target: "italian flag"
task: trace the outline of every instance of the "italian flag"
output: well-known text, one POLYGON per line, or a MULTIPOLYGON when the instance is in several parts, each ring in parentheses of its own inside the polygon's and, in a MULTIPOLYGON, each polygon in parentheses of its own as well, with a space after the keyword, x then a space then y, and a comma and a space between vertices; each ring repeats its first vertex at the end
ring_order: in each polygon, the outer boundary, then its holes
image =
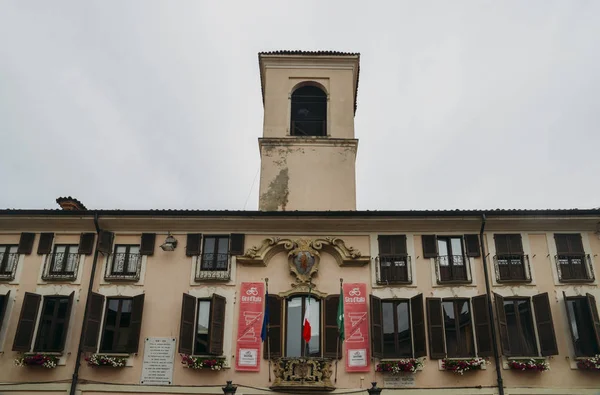
POLYGON ((307 300, 304 318, 302 336, 305 342, 308 344, 311 338, 311 326, 309 318, 310 316, 310 296, 307 300))

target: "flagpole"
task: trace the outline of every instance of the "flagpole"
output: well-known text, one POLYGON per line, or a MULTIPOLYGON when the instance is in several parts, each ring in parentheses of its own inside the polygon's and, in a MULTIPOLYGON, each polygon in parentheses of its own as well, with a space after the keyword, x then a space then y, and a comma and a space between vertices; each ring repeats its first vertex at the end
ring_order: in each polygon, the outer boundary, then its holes
MULTIPOLYGON (((335 368, 336 366, 335 373, 335 383, 337 383, 338 364, 339 358, 340 337, 340 333, 339 326, 338 327, 338 338, 336 344, 336 363, 335 368)), ((343 278, 340 278, 340 290, 344 289, 343 288, 342 286, 343 284, 343 278)), ((339 296, 341 298, 345 297, 344 296, 342 291, 339 296)))
MULTIPOLYGON (((268 319, 267 322, 267 341, 268 363, 268 370, 269 372, 268 377, 268 381, 271 382, 271 357, 270 336, 270 319, 268 319)), ((268 278, 265 278, 266 290, 266 294, 268 294, 268 278)), ((269 302, 268 297, 266 301, 265 299, 265 303, 268 304, 269 302)), ((267 310, 269 310, 267 304, 267 310)))

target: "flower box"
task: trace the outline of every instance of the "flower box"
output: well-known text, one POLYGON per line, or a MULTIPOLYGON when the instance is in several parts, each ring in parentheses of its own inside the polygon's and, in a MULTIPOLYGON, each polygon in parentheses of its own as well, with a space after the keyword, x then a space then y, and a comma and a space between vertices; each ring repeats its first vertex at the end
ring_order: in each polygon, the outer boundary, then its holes
POLYGON ((524 371, 536 371, 540 372, 542 371, 546 371, 550 369, 549 364, 545 359, 540 359, 531 358, 527 359, 511 359, 507 362, 510 369, 524 371))
POLYGON ((590 357, 578 358, 576 363, 579 370, 580 369, 581 370, 600 371, 600 355, 595 355, 594 357, 590 357))
POLYGON ((184 354, 180 354, 182 358, 182 364, 187 368, 199 370, 206 369, 219 371, 225 367, 225 362, 224 358, 206 357, 192 356, 184 354))
POLYGON ((49 369, 56 368, 60 357, 53 355, 47 355, 45 354, 37 353, 23 356, 14 360, 15 366, 38 366, 49 369))
POLYGON ((411 358, 407 358, 405 359, 396 360, 390 361, 383 361, 376 366, 376 371, 394 374, 398 374, 402 372, 416 373, 416 371, 422 369, 423 363, 421 359, 411 358))
POLYGON ((476 357, 478 358, 460 359, 451 359, 447 358, 442 360, 442 368, 445 370, 452 371, 453 373, 463 375, 465 372, 473 370, 480 370, 486 365, 486 361, 482 358, 476 357))
POLYGON ((85 360, 89 366, 93 366, 97 367, 102 366, 106 366, 115 368, 122 367, 126 366, 127 361, 126 357, 113 356, 100 354, 93 354, 90 356, 85 358, 85 360))

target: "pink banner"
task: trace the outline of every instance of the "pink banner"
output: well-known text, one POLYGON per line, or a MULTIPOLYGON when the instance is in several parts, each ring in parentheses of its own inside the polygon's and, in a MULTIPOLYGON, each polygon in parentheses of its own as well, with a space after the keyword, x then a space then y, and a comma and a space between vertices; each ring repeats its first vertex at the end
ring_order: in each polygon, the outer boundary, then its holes
POLYGON ((247 282, 242 282, 240 292, 240 304, 238 324, 238 332, 236 340, 236 348, 235 367, 237 371, 259 371, 262 345, 261 338, 261 331, 263 322, 264 306, 264 283, 260 282, 249 283, 247 282))
POLYGON ((344 317, 346 364, 346 371, 351 372, 366 372, 370 370, 369 363, 370 357, 369 328, 367 298, 366 284, 362 283, 343 283, 344 312, 344 317))

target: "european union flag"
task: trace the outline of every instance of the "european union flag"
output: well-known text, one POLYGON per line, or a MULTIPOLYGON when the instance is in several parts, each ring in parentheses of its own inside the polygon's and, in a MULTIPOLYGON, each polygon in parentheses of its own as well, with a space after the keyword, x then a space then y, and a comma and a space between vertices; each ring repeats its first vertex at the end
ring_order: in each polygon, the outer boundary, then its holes
POLYGON ((267 329, 269 321, 269 303, 268 294, 268 290, 267 288, 265 295, 265 308, 263 320, 263 324, 261 332, 261 338, 263 343, 266 339, 268 334, 267 329))

